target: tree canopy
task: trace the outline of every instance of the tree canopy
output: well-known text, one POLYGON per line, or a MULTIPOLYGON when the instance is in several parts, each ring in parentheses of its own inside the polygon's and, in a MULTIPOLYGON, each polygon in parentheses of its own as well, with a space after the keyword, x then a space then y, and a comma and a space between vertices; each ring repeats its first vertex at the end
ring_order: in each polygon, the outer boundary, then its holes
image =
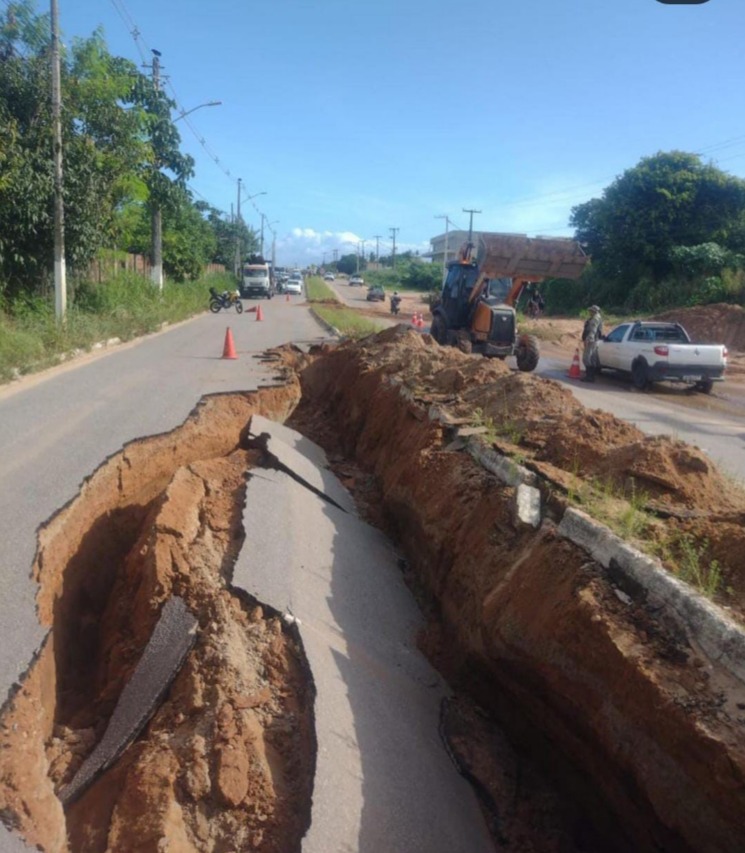
POLYGON ((614 307, 653 308, 676 301, 676 287, 686 291, 688 301, 695 298, 696 277, 704 274, 721 276, 724 270, 737 264, 745 245, 745 181, 702 161, 699 155, 672 150, 644 158, 635 166, 627 170, 603 191, 602 196, 576 206, 572 211, 570 223, 576 230, 576 237, 592 256, 592 269, 583 277, 584 297, 593 301, 602 301, 614 307))

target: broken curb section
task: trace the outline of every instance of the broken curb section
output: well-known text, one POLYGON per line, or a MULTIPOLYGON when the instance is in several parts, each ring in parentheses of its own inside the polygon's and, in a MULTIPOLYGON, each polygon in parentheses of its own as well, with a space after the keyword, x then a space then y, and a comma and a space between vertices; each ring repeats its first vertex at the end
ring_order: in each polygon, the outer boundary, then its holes
POLYGON ((554 851, 741 851, 745 845, 745 577, 745 499, 700 452, 672 439, 651 438, 607 414, 585 410, 561 385, 438 345, 431 337, 396 327, 363 340, 301 351, 289 345, 270 352, 284 385, 204 398, 179 430, 131 443, 92 474, 77 496, 41 529, 35 567, 39 620, 51 632, 0 719, 0 811, 5 831, 48 851, 130 850, 158 843, 182 850, 326 851, 330 849, 432 853, 510 848, 554 851), (624 514, 628 537, 598 519, 612 510, 624 514), (682 565, 692 580, 709 580, 714 602, 682 579, 682 565), (658 547, 659 559, 629 541, 642 534, 658 547), (159 642, 170 624, 177 639, 159 642))

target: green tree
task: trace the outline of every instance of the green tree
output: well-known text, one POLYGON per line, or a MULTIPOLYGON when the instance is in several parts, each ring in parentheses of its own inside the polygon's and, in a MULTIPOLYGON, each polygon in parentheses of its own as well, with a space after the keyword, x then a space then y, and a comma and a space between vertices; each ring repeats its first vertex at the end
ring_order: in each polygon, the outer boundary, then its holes
POLYGON ((354 275, 358 270, 362 271, 366 269, 367 263, 364 257, 360 257, 355 253, 351 253, 346 255, 341 256, 337 262, 336 266, 339 271, 348 275, 354 275))
POLYGON ((714 242, 725 249, 741 250, 745 242, 745 182, 701 161, 697 155, 673 150, 644 158, 605 189, 601 198, 592 200, 573 208, 570 222, 576 230, 576 238, 585 245, 593 260, 592 279, 599 277, 605 282, 602 296, 614 306, 646 307, 655 301, 654 289, 675 272, 676 249, 714 242))

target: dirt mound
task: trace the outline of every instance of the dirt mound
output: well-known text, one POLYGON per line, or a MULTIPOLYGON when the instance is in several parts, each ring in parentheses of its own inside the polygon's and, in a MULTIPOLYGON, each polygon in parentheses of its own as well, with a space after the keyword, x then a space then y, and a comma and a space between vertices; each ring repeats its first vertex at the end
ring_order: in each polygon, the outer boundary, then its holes
MULTIPOLYGON (((321 442, 334 435, 344 453, 376 477, 386 525, 408 558, 407 573, 436 624, 424 644, 454 685, 466 690, 494 714, 521 748, 538 757, 586 807, 585 813, 595 827, 611 826, 614 843, 623 851, 714 849, 739 853, 745 831, 743 716, 745 689, 652 605, 611 584, 612 570, 602 571, 586 552, 561 537, 555 523, 575 500, 593 514, 604 491, 619 504, 643 491, 657 509, 644 516, 667 551, 691 571, 685 578, 698 585, 709 547, 698 536, 704 529, 720 531, 725 539, 711 538, 725 559, 726 541, 745 513, 745 500, 699 452, 671 439, 651 438, 609 415, 585 409, 559 384, 508 371, 503 365, 437 346, 429 337, 399 329, 323 352, 300 373, 304 399, 292 417, 294 424, 321 442), (456 425, 541 474, 543 521, 538 531, 515 517, 516 491, 471 458, 456 425), (616 817, 604 825, 604 807, 616 817)), ((463 733, 474 729, 468 720, 448 732, 461 746, 461 758, 499 803, 507 780, 462 744, 463 733)), ((587 850, 614 849, 586 837, 576 847, 587 850)), ((727 578, 743 574, 742 565, 730 562, 722 569, 727 578)), ((501 841, 500 845, 529 850, 513 836, 501 841)), ((510 809, 500 831, 515 833, 510 809)), ((740 560, 742 545, 731 552, 740 560)))
POLYGON ((708 305, 674 309, 655 316, 653 319, 669 322, 678 322, 685 328, 694 342, 699 343, 726 344, 729 349, 745 352, 745 309, 738 305, 719 303, 708 305))

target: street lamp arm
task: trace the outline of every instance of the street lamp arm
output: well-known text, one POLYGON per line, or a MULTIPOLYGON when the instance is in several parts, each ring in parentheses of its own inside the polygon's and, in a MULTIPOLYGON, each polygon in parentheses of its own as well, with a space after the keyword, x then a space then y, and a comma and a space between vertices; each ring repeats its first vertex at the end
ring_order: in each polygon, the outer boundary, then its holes
POLYGON ((182 111, 173 121, 174 123, 182 119, 186 116, 195 111, 204 107, 209 107, 221 105, 222 101, 218 100, 214 100, 199 105, 192 108, 186 111, 182 111))

